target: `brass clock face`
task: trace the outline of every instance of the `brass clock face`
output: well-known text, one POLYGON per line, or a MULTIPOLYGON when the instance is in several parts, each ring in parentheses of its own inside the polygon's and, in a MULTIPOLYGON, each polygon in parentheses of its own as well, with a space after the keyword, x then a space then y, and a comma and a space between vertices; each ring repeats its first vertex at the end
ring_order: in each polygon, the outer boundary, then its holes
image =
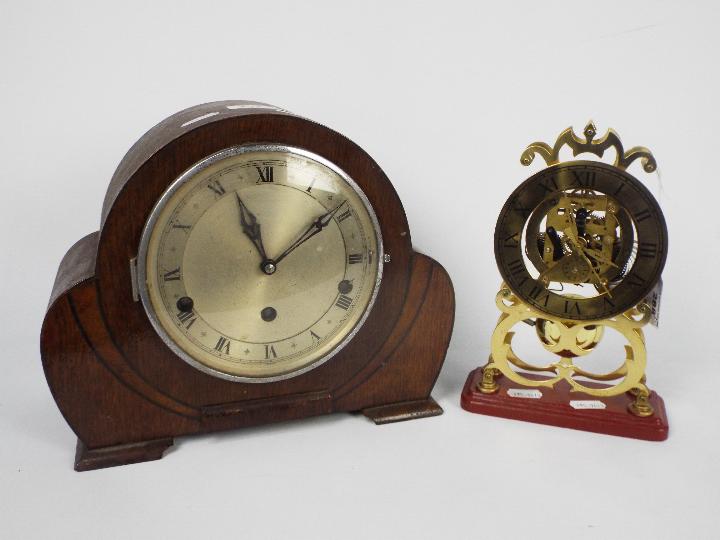
POLYGON ((578 320, 597 320, 614 316, 635 306, 646 297, 660 278, 667 254, 667 230, 663 215, 654 197, 640 182, 622 169, 598 162, 576 161, 551 166, 537 173, 523 183, 511 194, 500 213, 495 232, 495 253, 497 263, 504 281, 517 296, 540 311, 561 319, 578 320))
POLYGON ((247 145, 224 150, 198 163, 176 180, 157 203, 144 229, 137 262, 140 293, 145 310, 159 335, 182 359, 201 370, 221 378, 247 382, 267 382, 297 376, 325 362, 347 344, 368 316, 381 282, 382 243, 378 222, 368 201, 353 180, 335 165, 307 150, 273 145, 247 145))

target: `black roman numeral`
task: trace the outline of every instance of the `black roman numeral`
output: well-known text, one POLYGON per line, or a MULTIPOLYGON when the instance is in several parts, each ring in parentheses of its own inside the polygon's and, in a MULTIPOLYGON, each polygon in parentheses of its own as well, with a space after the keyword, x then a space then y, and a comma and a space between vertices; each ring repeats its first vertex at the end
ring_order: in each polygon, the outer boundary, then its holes
POLYGON ((179 267, 175 269, 168 272, 164 274, 164 281, 171 281, 180 280, 180 269, 179 267))
POLYGON ((191 229, 191 225, 186 225, 175 223, 174 225, 173 223, 173 228, 180 229, 191 229))
POLYGON ((606 295, 603 295, 603 307, 607 306, 606 305, 610 307, 611 309, 615 307, 615 303, 606 295))
POLYGON ((624 279, 629 285, 635 287, 641 287, 646 284, 646 280, 642 277, 636 274, 630 274, 624 279))
POLYGON ((515 275, 524 273, 526 269, 524 264, 522 260, 518 259, 508 263, 507 267, 511 275, 515 275))
POLYGON ((220 336, 214 348, 216 350, 219 352, 223 352, 229 355, 230 353, 230 341, 226 338, 224 336, 220 336))
POLYGON ((263 166, 265 167, 255 166, 259 177, 256 183, 273 183, 273 166, 263 166))
POLYGON ((579 303, 575 301, 565 300, 564 312, 568 314, 571 314, 576 313, 574 314, 580 315, 581 313, 579 305, 579 303))
POLYGON ((641 222, 651 217, 651 213, 648 209, 644 209, 644 210, 634 215, 637 222, 641 222))
POLYGON ((546 289, 539 285, 533 285, 532 289, 529 293, 529 297, 539 303, 542 302, 545 307, 547 307, 548 301, 550 296, 546 289))
POLYGON ((362 262, 363 258, 363 254, 350 254, 348 257, 348 264, 356 264, 362 262))
POLYGON ((346 295, 342 294, 341 293, 337 300, 335 305, 345 310, 349 308, 352 303, 352 298, 346 295))
POLYGON ((638 244, 637 255, 638 257, 647 258, 653 258, 657 256, 658 252, 658 247, 657 243, 647 242, 642 242, 638 244))
POLYGON ((618 187, 613 194, 613 196, 617 196, 622 190, 625 186, 625 182, 621 182, 618 187))
POLYGON ((218 180, 214 179, 209 182, 207 187, 210 189, 219 197, 225 194, 226 192, 224 188, 220 183, 218 180))
POLYGON ((545 178, 540 181, 540 185, 548 192, 553 192, 558 191, 558 186, 556 180, 554 176, 550 176, 545 178))
POLYGON ((273 358, 277 358, 277 354, 275 350, 273 345, 267 345, 266 343, 265 348, 265 358, 268 359, 273 358))
POLYGON ((177 317, 181 323, 185 325, 186 329, 190 329, 196 320, 196 315, 191 311, 189 312, 178 312, 177 317))
POLYGON ((532 213, 532 208, 523 206, 521 204, 516 198, 512 205, 512 209, 520 214, 523 220, 527 219, 527 217, 532 213))
POLYGON ((319 342, 321 340, 320 336, 316 334, 311 330, 310 329, 311 339, 315 340, 319 342))
POLYGON ((504 240, 503 246, 509 248, 515 248, 519 246, 520 242, 520 234, 521 233, 517 232, 507 237, 504 240))
POLYGON ((596 171, 587 171, 589 170, 581 171, 573 170, 574 184, 575 186, 579 186, 588 189, 594 189, 596 185, 596 171))
POLYGON ((337 215, 336 219, 339 223, 351 217, 351 213, 349 209, 348 209, 342 213, 337 215))

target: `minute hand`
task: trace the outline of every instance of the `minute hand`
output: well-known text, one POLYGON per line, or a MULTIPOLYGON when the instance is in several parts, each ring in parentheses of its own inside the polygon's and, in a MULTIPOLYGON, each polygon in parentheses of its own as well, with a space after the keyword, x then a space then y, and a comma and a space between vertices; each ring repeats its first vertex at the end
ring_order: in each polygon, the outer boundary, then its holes
POLYGON ((292 244, 280 255, 274 260, 276 265, 289 254, 303 243, 323 230, 331 221, 335 214, 346 201, 342 201, 338 206, 315 219, 311 225, 302 233, 296 241, 292 244))

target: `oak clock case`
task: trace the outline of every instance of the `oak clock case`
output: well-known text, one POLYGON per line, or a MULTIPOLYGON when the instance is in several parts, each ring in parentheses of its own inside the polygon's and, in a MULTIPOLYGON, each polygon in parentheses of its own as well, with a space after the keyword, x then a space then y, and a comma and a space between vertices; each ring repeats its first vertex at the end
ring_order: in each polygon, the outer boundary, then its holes
POLYGON ((60 265, 41 333, 41 352, 47 381, 57 404, 78 439, 75 469, 86 470, 161 458, 176 436, 231 429, 342 411, 360 411, 378 424, 437 415, 443 411, 429 396, 443 362, 453 326, 454 296, 449 276, 435 260, 413 251, 404 211, 391 183, 376 163, 354 143, 331 129, 268 104, 231 100, 200 105, 175 114, 148 131, 123 158, 109 186, 103 206, 100 230, 83 238, 70 249, 60 265))
POLYGON ((501 314, 491 339, 491 353, 487 365, 470 373, 461 398, 462 407, 473 412, 648 440, 664 440, 669 432, 663 400, 646 385, 646 351, 643 327, 657 318, 662 272, 667 256, 667 229, 661 208, 648 189, 625 169, 638 159, 647 174, 656 171, 655 159, 647 148, 637 146, 625 151, 615 130, 597 139, 595 125, 590 121, 579 138, 570 127, 561 133, 553 147, 543 142, 531 143, 521 156, 521 163, 528 167, 539 154, 548 166, 521 183, 509 196, 498 217, 494 238, 496 260, 503 282, 494 302, 501 314), (608 332, 616 332, 623 341, 624 358, 615 353, 615 368, 606 373, 593 365, 596 349, 608 332), (519 325, 532 325, 538 344, 556 357, 554 361, 541 362, 524 351, 520 356, 514 348, 519 325), (559 152, 567 145, 575 157, 586 152, 601 158, 609 148, 617 154, 614 163, 582 160, 561 161, 559 152))

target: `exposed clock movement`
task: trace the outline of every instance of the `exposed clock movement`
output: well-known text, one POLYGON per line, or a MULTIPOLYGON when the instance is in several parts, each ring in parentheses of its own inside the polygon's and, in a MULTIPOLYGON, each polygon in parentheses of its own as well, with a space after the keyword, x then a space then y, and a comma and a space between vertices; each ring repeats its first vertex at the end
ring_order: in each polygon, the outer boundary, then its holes
POLYGON ((461 405, 469 411, 597 432, 661 441, 667 437, 668 427, 663 400, 645 384, 646 350, 642 328, 655 316, 661 275, 667 256, 668 231, 659 205, 648 189, 625 169, 638 159, 647 173, 655 171, 656 161, 648 149, 637 146, 625 151, 616 132, 610 130, 599 139, 591 122, 584 129, 584 141, 569 128, 562 132, 552 147, 542 141, 530 144, 520 158, 526 167, 540 154, 547 166, 523 182, 510 194, 498 217, 494 238, 496 260, 503 282, 494 302, 501 313, 491 339, 491 354, 486 365, 470 373, 462 394, 461 405), (590 358, 578 363, 577 358, 592 356, 608 331, 618 332, 624 343, 622 356, 609 359, 615 367, 609 371, 594 367, 590 358), (553 355, 553 361, 542 361, 527 354, 519 354, 516 336, 524 323, 533 327, 540 346, 553 355), (601 158, 610 147, 617 153, 614 163, 581 160, 561 161, 560 150, 568 146, 574 157, 587 152, 601 158))

